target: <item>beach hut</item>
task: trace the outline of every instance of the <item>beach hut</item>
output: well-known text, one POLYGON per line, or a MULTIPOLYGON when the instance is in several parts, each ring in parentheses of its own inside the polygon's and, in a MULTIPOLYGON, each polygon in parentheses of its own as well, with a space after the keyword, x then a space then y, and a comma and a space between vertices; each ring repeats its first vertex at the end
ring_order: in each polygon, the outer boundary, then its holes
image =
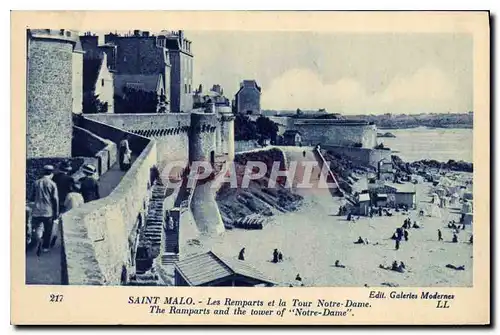
POLYGON ((410 208, 416 208, 416 190, 414 185, 409 183, 402 184, 390 183, 386 183, 385 188, 386 186, 387 193, 391 194, 389 201, 395 205, 395 206, 399 206, 404 205, 410 208))
POLYGON ((223 286, 244 287, 267 286, 275 286, 276 284, 251 265, 244 261, 222 257, 211 251, 195 255, 182 260, 175 263, 174 278, 175 276, 175 286, 223 286))
POLYGON ((358 198, 359 204, 359 215, 365 215, 365 216, 369 215, 370 204, 371 200, 370 201, 370 196, 368 193, 364 193, 359 195, 359 200, 358 198))
POLYGON ((376 206, 379 207, 383 207, 387 206, 388 202, 388 195, 384 193, 378 193, 376 199, 376 206))

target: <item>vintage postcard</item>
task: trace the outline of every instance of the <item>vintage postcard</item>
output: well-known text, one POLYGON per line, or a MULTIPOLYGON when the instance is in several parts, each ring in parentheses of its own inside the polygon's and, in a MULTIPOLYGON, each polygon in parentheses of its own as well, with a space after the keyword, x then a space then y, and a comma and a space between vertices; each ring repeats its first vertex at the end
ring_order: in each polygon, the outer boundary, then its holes
POLYGON ((12 215, 11 230, 12 324, 267 325, 488 325, 490 321, 490 42, 489 12, 54 12, 18 12, 12 12, 12 215))

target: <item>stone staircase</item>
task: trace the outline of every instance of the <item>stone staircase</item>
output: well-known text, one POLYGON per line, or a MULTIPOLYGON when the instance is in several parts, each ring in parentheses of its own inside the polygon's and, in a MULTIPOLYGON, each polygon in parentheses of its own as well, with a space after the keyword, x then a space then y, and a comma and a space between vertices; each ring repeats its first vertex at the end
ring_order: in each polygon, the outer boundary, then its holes
POLYGON ((149 201, 148 210, 146 217, 146 223, 140 235, 136 263, 136 276, 146 276, 148 272, 152 268, 154 259, 158 257, 163 251, 164 246, 163 239, 164 221, 165 223, 163 204, 166 192, 166 187, 160 184, 153 184, 151 192, 151 197, 149 201))
POLYGON ((128 283, 129 286, 156 286, 160 285, 160 278, 158 274, 149 273, 146 273, 142 274, 136 274, 131 277, 128 283))

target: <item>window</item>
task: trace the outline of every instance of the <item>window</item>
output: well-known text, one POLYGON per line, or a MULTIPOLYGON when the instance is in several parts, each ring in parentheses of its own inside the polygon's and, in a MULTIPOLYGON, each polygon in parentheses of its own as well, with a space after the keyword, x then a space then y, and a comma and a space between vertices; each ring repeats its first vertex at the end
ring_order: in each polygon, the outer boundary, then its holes
POLYGON ((104 86, 104 79, 101 79, 101 86, 104 86))

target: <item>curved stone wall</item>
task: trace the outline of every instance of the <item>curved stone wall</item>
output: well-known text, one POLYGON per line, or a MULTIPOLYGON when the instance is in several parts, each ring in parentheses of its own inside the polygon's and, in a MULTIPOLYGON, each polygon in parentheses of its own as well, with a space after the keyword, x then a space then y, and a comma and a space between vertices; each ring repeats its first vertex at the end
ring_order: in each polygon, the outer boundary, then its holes
MULTIPOLYGON (((215 191, 212 186, 213 180, 198 182, 193 191, 190 207, 198 230, 203 234, 219 234, 223 232, 224 228, 222 220, 215 198, 215 191)), ((213 114, 191 113, 191 130, 189 138, 189 155, 190 163, 197 161, 210 161, 211 152, 216 153, 216 141, 217 115, 213 114)))
POLYGON ((189 144, 188 135, 191 123, 191 118, 190 114, 183 114, 177 113, 175 114, 101 114, 85 115, 86 118, 94 120, 108 124, 142 136, 155 139, 157 143, 158 159, 158 167, 160 170, 170 161, 184 162, 187 166, 189 154, 189 144))
POLYGON ((352 147, 352 146, 361 144, 362 148, 373 148, 377 145, 376 126, 362 123, 348 123, 332 122, 329 120, 314 120, 295 120, 294 123, 293 129, 298 130, 302 136, 302 143, 313 145, 320 143, 324 145, 341 146, 352 147))
MULTIPOLYGON (((71 285, 121 285, 123 270, 130 273, 134 265, 130 251, 130 240, 136 240, 138 216, 143 217, 147 202, 150 196, 150 170, 156 163, 156 142, 130 133, 131 139, 131 148, 140 154, 114 190, 105 198, 87 203, 62 215, 63 261, 67 278, 64 280, 71 285)), ((102 135, 103 131, 111 136, 107 138, 115 142, 126 133, 110 126, 87 120, 84 124, 87 130, 94 130, 102 135)))

